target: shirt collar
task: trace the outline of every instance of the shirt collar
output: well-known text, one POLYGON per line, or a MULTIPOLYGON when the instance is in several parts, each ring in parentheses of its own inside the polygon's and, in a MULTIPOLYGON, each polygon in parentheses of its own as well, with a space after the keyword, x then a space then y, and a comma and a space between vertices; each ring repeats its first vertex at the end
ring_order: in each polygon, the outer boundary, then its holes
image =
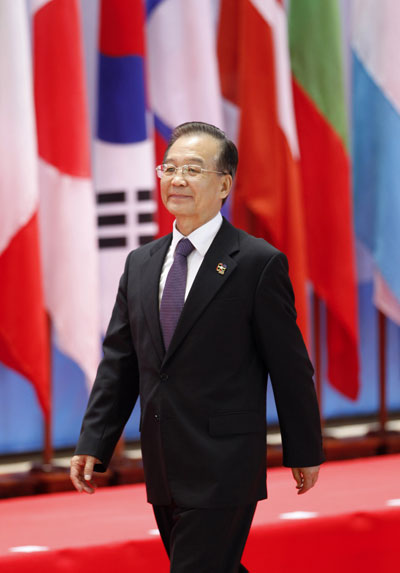
POLYGON ((180 232, 176 227, 176 221, 174 221, 173 228, 173 236, 171 246, 174 253, 176 246, 180 239, 184 238, 188 238, 199 253, 204 257, 216 235, 223 221, 222 215, 219 211, 216 216, 201 226, 196 229, 186 237, 180 233, 180 232))

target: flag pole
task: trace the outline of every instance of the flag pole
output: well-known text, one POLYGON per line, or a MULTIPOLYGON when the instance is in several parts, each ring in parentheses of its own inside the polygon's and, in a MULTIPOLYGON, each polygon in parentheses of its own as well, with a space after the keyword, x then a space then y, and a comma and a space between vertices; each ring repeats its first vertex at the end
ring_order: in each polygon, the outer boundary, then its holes
POLYGON ((47 313, 47 317, 49 354, 49 397, 50 409, 48 416, 44 416, 42 462, 34 463, 29 475, 35 480, 35 492, 40 494, 57 492, 58 491, 66 491, 72 488, 69 478, 69 472, 67 468, 61 467, 57 467, 53 462, 54 453, 52 435, 53 424, 52 391, 53 387, 52 372, 52 322, 50 313, 47 313))
POLYGON ((377 322, 378 346, 377 351, 379 364, 378 368, 379 402, 377 420, 378 425, 377 430, 371 430, 367 435, 376 439, 376 453, 380 454, 384 453, 388 453, 389 445, 389 433, 387 430, 388 415, 387 410, 386 385, 387 364, 386 363, 386 328, 387 324, 386 317, 379 308, 377 311, 377 322))
POLYGON ((387 373, 386 364, 386 316, 378 309, 378 333, 379 355, 379 428, 378 432, 382 447, 386 434, 386 428, 388 419, 386 393, 386 371, 387 373))
POLYGON ((322 409, 322 391, 321 368, 321 339, 320 316, 320 299, 314 289, 313 294, 313 338, 314 356, 315 378, 316 391, 321 414, 321 423, 323 426, 322 409))
POLYGON ((387 327, 388 321, 386 315, 379 310, 378 313, 378 326, 379 348, 379 402, 378 429, 375 433, 379 441, 378 452, 388 454, 396 453, 400 452, 400 432, 393 430, 389 430, 387 426, 389 419, 387 393, 387 351, 386 347, 387 339, 387 327))
POLYGON ((50 469, 52 464, 53 455, 52 438, 52 417, 51 412, 48 418, 44 418, 44 438, 43 461, 43 467, 46 469, 50 469))
POLYGON ((49 354, 49 374, 50 372, 49 395, 50 410, 48 416, 44 418, 44 448, 42 453, 43 469, 50 470, 53 458, 52 435, 52 321, 49 313, 47 313, 48 338, 49 354))

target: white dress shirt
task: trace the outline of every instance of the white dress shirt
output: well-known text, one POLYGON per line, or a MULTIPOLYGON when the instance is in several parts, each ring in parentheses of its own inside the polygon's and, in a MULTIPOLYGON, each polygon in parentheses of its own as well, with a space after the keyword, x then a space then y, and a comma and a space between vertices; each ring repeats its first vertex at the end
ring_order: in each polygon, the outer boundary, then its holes
POLYGON ((223 221, 222 215, 219 211, 215 217, 200 227, 196 229, 186 237, 180 233, 176 226, 176 220, 173 225, 173 232, 172 241, 166 255, 160 276, 159 291, 159 304, 160 304, 168 273, 173 263, 174 255, 177 244, 182 238, 188 238, 194 246, 194 250, 188 255, 187 260, 188 269, 187 274, 187 278, 185 294, 185 301, 192 286, 198 271, 210 246, 221 226, 223 221))

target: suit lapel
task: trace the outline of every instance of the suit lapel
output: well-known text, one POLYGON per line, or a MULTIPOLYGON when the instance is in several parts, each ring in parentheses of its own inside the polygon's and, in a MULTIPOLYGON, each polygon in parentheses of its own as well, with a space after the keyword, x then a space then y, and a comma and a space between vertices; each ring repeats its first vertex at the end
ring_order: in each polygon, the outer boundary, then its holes
POLYGON ((148 259, 142 264, 140 281, 141 287, 141 300, 143 309, 151 336, 155 347, 161 361, 162 361, 165 353, 160 324, 159 313, 159 286, 160 276, 164 260, 172 238, 172 233, 162 238, 153 248, 148 259))
POLYGON ((239 242, 237 230, 225 220, 205 256, 186 301, 177 326, 169 347, 164 359, 164 363, 168 360, 175 351, 186 336, 193 325, 204 311, 210 302, 236 269, 237 264, 231 255, 239 250, 239 242), (222 263, 226 268, 222 274, 217 271, 217 264, 222 263))

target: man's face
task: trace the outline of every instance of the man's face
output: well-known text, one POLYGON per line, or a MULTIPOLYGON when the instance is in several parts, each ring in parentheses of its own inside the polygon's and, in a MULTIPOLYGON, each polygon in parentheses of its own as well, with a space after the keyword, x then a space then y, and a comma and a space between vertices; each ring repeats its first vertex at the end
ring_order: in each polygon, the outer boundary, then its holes
MULTIPOLYGON (((203 172, 195 179, 182 175, 180 170, 173 178, 161 178, 161 198, 168 211, 176 217, 179 230, 182 232, 183 223, 190 232, 214 217, 221 208, 222 201, 228 194, 231 186, 232 180, 230 175, 220 175, 216 173, 207 173, 203 172)), ((170 148, 164 162, 179 167, 189 164, 198 165, 205 169, 218 171, 217 164, 220 152, 220 142, 207 134, 200 133, 180 137, 170 148)))

